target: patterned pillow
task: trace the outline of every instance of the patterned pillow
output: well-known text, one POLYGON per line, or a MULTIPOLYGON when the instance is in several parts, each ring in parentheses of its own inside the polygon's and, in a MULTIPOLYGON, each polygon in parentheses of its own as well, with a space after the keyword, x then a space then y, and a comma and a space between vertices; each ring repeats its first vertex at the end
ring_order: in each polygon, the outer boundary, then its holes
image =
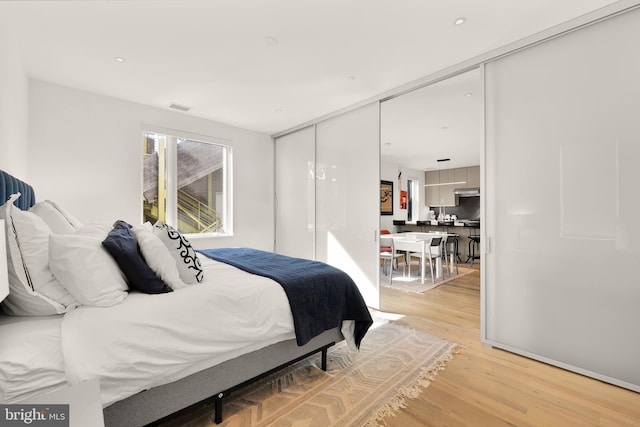
POLYGON ((161 221, 157 221, 154 225, 154 234, 157 235, 169 250, 176 262, 181 280, 188 284, 194 284, 203 281, 203 270, 196 252, 187 239, 179 232, 174 228, 161 221))

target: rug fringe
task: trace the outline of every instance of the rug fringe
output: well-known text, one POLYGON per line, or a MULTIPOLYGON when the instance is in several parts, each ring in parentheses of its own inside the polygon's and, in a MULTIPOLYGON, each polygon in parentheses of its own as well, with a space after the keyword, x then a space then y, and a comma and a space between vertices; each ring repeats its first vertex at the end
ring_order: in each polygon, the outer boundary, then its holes
POLYGON ((395 396, 393 397, 374 413, 365 424, 364 427, 383 427, 387 424, 383 419, 388 416, 393 416, 402 409, 407 407, 406 399, 414 399, 418 397, 424 389, 428 387, 438 374, 438 372, 444 370, 447 362, 451 361, 455 355, 464 349, 463 345, 455 344, 436 361, 431 367, 422 369, 415 380, 407 386, 398 388, 395 396))

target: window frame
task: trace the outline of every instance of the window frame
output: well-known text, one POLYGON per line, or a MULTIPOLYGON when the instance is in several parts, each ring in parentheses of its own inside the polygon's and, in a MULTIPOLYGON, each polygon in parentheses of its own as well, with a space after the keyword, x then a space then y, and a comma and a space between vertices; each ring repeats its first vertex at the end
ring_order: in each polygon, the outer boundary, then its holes
MULTIPOLYGON (((148 125, 142 125, 141 134, 143 140, 146 133, 164 134, 167 138, 165 149, 166 168, 165 173, 166 210, 165 215, 165 222, 178 230, 178 194, 177 183, 178 179, 177 150, 177 138, 186 139, 198 142, 216 145, 224 147, 223 172, 223 210, 222 215, 224 232, 189 233, 181 232, 190 238, 228 237, 233 236, 233 158, 233 144, 231 140, 174 129, 148 125)), ((144 220, 144 202, 141 200, 141 216, 144 220)), ((144 182, 144 168, 141 167, 142 183, 144 182)), ((144 154, 140 161, 143 162, 144 154)))

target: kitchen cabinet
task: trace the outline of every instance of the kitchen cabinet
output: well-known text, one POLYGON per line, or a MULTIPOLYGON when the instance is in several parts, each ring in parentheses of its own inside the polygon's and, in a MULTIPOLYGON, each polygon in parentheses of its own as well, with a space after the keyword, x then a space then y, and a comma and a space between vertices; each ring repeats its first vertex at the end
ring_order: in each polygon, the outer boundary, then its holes
POLYGON ((471 188, 474 187, 480 187, 480 166, 475 166, 471 167, 467 167, 467 180, 466 178, 467 184, 465 187, 471 188))
MULTIPOLYGON (((458 187, 454 184, 448 184, 444 185, 439 185, 439 206, 457 206, 457 199, 454 193, 454 189, 458 187)), ((455 182, 454 180, 455 176, 454 169, 448 169, 444 170, 440 170, 439 179, 440 177, 440 183, 450 183, 455 182)))
MULTIPOLYGON (((440 199, 440 190, 439 186, 425 186, 425 206, 438 206, 440 199)), ((439 175, 439 171, 426 171, 425 174, 425 184, 438 184, 440 181, 439 175)))
MULTIPOLYGON (((447 185, 425 186, 425 205, 432 207, 443 206, 455 206, 457 203, 456 198, 453 191, 456 186, 452 184, 447 185)), ((425 184, 437 184, 449 182, 454 182, 454 169, 447 169, 449 170, 430 171, 425 172, 425 184)))
POLYGON ((458 188, 480 187, 480 169, 478 165, 473 167, 468 167, 425 172, 425 184, 436 184, 454 182, 459 182, 463 184, 449 184, 425 187, 425 205, 432 207, 447 206, 458 206, 458 197, 454 194, 454 190, 458 188))
POLYGON ((456 184, 455 187, 458 188, 464 188, 469 187, 468 180, 468 169, 470 169, 465 167, 463 168, 457 168, 453 169, 454 173, 454 182, 460 182, 464 184, 456 184))

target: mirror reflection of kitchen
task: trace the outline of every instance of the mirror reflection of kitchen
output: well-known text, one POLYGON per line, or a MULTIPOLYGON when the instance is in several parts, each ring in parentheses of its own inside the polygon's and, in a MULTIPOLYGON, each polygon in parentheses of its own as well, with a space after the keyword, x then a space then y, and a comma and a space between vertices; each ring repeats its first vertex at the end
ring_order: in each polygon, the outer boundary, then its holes
POLYGON ((459 234, 457 262, 478 265, 479 252, 471 254, 474 248, 474 236, 480 235, 480 154, 482 139, 482 95, 479 69, 474 69, 385 101, 381 105, 381 180, 394 181, 394 203, 393 216, 380 216, 380 229, 398 233, 416 231, 428 232, 442 231, 459 234))

